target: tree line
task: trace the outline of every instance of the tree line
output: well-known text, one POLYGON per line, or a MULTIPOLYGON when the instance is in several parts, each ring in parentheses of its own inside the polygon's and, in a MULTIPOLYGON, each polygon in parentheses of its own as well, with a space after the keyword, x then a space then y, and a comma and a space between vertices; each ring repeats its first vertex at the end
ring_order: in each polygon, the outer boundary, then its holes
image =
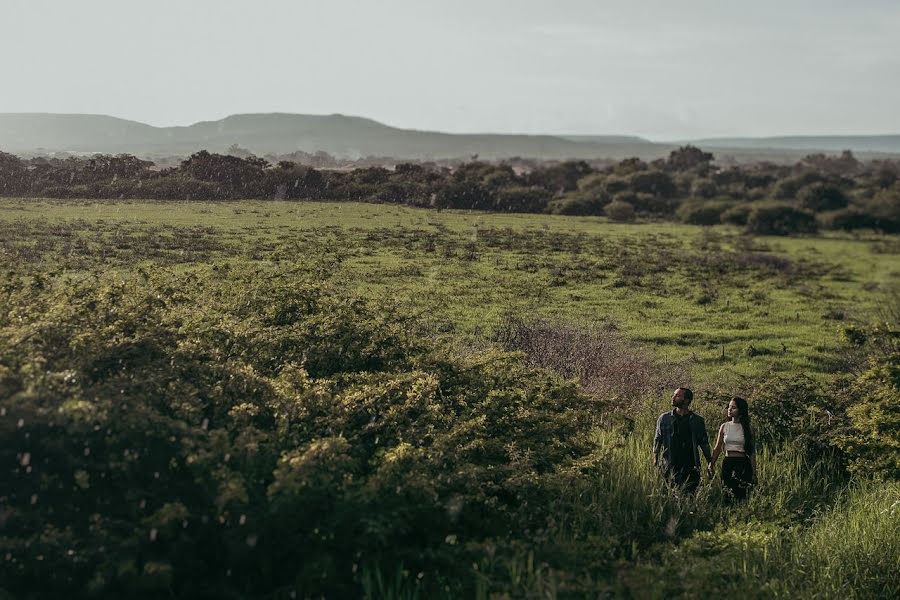
POLYGON ((838 156, 810 155, 790 166, 765 162, 739 166, 716 165, 713 155, 690 145, 672 151, 667 158, 648 162, 632 157, 607 166, 579 161, 541 163, 526 171, 505 163, 473 161, 450 167, 424 163, 400 163, 391 168, 372 166, 345 171, 324 169, 282 159, 274 164, 260 157, 197 152, 173 167, 159 169, 152 163, 127 154, 61 158, 23 158, 0 152, 0 196, 107 199, 209 200, 252 199, 357 201, 401 204, 420 207, 493 211, 606 216, 612 220, 660 219, 700 225, 735 224, 757 234, 813 233, 820 228, 839 230, 868 229, 891 233, 900 232, 900 160, 858 161, 849 150, 838 156))

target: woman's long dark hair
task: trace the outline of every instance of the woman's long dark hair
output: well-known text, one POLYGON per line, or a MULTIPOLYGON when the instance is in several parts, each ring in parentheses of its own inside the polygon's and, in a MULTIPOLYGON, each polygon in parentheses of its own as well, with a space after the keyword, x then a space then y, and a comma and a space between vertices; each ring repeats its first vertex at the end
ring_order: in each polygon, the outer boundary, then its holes
POLYGON ((755 448, 754 438, 751 426, 751 421, 748 404, 746 400, 737 396, 735 396, 730 399, 735 402, 740 413, 740 421, 743 429, 745 441, 745 453, 748 455, 753 453, 755 448))

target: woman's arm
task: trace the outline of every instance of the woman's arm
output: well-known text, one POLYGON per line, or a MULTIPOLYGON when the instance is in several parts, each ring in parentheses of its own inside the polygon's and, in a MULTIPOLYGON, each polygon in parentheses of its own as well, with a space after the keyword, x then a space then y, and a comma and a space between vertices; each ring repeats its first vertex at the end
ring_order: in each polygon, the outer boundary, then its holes
MULTIPOLYGON (((715 445, 707 469, 708 478, 712 478, 715 469, 715 465, 723 443, 723 438, 724 422, 719 428, 715 445)), ((754 474, 755 472, 755 466, 754 468, 754 474)))

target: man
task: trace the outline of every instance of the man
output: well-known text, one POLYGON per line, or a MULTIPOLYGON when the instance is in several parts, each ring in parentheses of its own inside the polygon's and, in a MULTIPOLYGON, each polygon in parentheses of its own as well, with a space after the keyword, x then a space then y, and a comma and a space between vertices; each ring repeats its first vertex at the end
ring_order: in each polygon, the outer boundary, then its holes
POLYGON ((674 410, 659 415, 653 445, 653 461, 663 472, 667 479, 688 492, 693 492, 698 487, 700 480, 700 462, 698 448, 702 451, 708 464, 712 458, 704 419, 690 410, 689 406, 693 399, 693 392, 689 389, 680 387, 673 392, 671 403, 674 410))

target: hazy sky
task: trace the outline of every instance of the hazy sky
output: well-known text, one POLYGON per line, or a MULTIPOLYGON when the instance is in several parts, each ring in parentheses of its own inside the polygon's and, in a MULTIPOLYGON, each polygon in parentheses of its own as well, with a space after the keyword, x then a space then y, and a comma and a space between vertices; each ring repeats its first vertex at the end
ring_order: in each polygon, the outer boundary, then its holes
POLYGON ((900 0, 615 1, 593 0, 371 0, 238 0, 0 0, 0 112, 75 112, 107 114, 158 125, 183 125, 244 112, 342 113, 369 117, 399 127, 460 132, 635 134, 660 139, 731 135, 900 133, 900 0))

